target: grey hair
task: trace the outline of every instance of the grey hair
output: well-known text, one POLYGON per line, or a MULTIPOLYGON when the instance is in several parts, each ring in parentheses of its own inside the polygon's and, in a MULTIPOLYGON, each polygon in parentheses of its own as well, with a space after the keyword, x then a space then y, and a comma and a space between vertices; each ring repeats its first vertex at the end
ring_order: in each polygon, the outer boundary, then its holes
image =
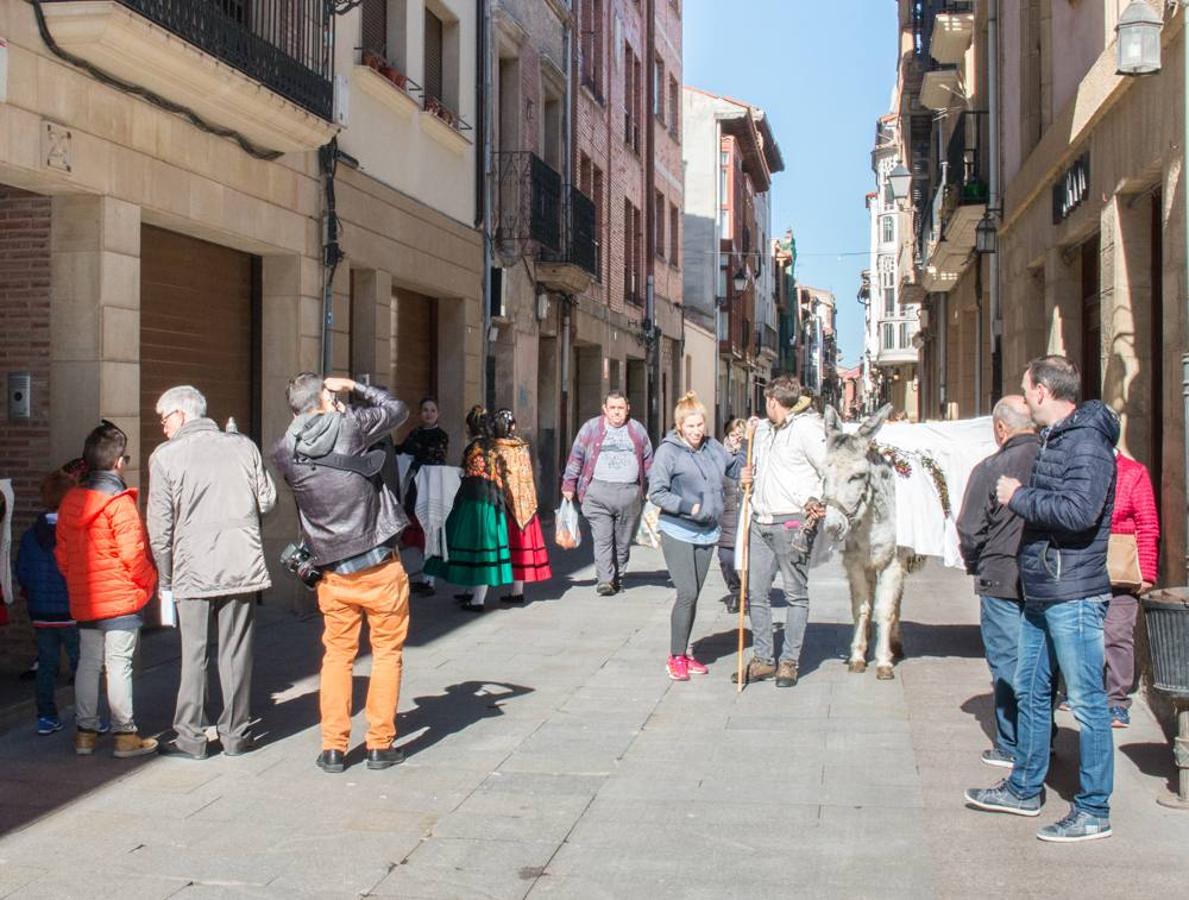
POLYGON ((992 414, 993 420, 1001 422, 1012 432, 1028 430, 1033 430, 1034 426, 1030 414, 1021 397, 1017 395, 1009 395, 999 400, 993 409, 992 414))
POLYGON ((319 407, 323 384, 323 377, 311 372, 303 372, 294 376, 289 382, 287 389, 287 399, 291 410, 294 415, 300 415, 314 410, 319 407))
POLYGON ((181 385, 169 389, 162 394, 156 404, 156 412, 160 417, 180 410, 190 420, 205 417, 207 409, 207 402, 202 393, 192 386, 188 385, 181 385))

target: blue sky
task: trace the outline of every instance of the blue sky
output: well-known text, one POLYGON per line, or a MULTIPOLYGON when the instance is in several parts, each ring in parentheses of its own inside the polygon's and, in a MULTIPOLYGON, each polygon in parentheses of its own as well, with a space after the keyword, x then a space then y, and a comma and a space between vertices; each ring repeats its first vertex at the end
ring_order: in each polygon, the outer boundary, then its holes
POLYGON ((862 352, 863 310, 856 298, 860 273, 868 264, 869 224, 864 198, 874 185, 870 164, 875 119, 886 112, 896 77, 897 5, 893 0, 686 0, 684 7, 684 83, 727 95, 761 106, 770 118, 787 167, 773 182, 773 234, 780 235, 791 224, 798 244, 797 278, 801 282, 833 291, 837 296, 841 357, 854 365, 862 352), (862 256, 839 254, 863 250, 862 256))

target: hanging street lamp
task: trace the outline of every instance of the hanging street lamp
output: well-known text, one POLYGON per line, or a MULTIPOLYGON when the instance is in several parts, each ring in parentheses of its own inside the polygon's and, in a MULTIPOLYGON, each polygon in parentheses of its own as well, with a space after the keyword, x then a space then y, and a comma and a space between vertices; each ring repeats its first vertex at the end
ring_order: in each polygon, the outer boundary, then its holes
POLYGON ((1117 74, 1130 76, 1154 74, 1161 70, 1161 55, 1160 36, 1163 22, 1160 14, 1143 0, 1132 0, 1120 16, 1116 29, 1117 37, 1117 74))

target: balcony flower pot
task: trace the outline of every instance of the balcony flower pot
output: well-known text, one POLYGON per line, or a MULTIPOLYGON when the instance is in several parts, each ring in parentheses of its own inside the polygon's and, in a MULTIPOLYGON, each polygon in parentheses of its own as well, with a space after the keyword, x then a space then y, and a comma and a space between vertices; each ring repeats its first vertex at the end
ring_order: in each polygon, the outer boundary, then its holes
POLYGON ((432 114, 449 126, 454 127, 454 114, 437 99, 427 97, 425 105, 426 111, 432 114))
POLYGON ((383 69, 386 65, 386 61, 378 54, 370 50, 363 50, 361 60, 362 65, 369 67, 383 74, 383 69))

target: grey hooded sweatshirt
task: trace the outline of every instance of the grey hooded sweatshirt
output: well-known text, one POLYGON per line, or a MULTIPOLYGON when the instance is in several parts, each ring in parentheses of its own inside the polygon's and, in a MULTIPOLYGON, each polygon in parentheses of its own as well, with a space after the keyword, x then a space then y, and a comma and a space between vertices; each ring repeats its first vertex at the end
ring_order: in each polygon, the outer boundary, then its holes
POLYGON ((723 479, 728 476, 734 478, 742 461, 742 453, 731 454, 717 439, 708 436, 695 451, 678 434, 670 432, 664 439, 654 455, 650 476, 648 497, 661 511, 662 523, 667 520, 682 529, 715 532, 724 510, 723 479), (694 514, 695 505, 699 510, 694 514))

